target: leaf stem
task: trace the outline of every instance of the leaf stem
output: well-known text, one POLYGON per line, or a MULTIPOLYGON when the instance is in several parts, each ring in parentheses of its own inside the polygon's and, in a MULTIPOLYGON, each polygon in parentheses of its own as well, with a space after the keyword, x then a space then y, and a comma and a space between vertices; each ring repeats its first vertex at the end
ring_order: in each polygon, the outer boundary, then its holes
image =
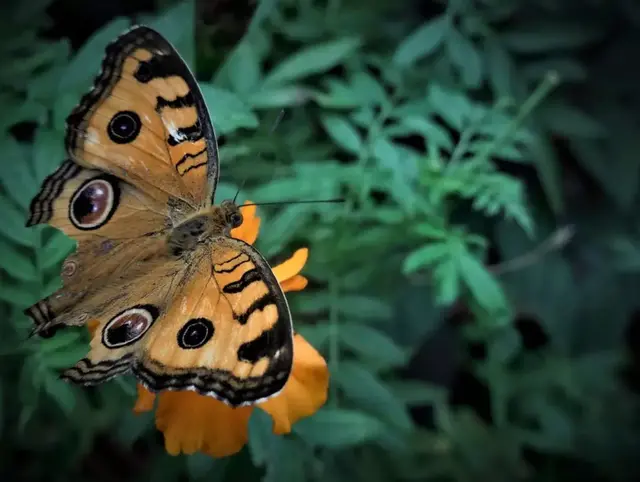
POLYGON ((532 94, 524 101, 515 118, 504 131, 480 153, 476 160, 477 164, 481 164, 500 148, 504 141, 510 138, 516 130, 520 128, 523 122, 551 91, 558 85, 560 78, 557 72, 551 71, 545 77, 538 85, 532 94))

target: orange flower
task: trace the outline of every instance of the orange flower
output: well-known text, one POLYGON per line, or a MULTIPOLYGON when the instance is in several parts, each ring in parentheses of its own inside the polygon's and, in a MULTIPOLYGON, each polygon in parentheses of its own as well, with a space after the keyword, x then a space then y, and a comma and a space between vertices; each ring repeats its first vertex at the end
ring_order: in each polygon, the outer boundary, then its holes
MULTIPOLYGON (((156 395, 138 384, 138 397, 133 410, 137 413, 151 411, 157 396, 156 427, 164 433, 166 451, 171 454, 202 452, 214 457, 223 457, 237 453, 248 441, 248 424, 253 406, 233 408, 211 397, 203 396, 191 391, 161 392, 156 395)), ((302 336, 295 334, 294 339, 294 356, 292 374, 280 394, 256 405, 272 417, 274 434, 287 434, 295 422, 316 412, 325 402, 327 397, 329 373, 325 360, 302 336)), ((307 279, 299 274, 308 257, 308 248, 300 248, 290 258, 272 269, 284 292, 301 291, 307 284, 307 279)), ((256 215, 256 206, 250 206, 242 210, 244 223, 230 233, 235 237, 253 245, 257 237, 261 220, 256 215)))

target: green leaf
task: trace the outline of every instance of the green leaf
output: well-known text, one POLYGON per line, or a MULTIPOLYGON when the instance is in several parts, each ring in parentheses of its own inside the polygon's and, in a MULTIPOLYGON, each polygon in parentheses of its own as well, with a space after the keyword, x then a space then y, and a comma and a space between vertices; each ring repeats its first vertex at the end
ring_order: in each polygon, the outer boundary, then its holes
POLYGON ((271 450, 270 458, 267 465, 266 473, 261 482, 304 482, 308 480, 307 475, 307 468, 314 461, 310 459, 307 448, 302 446, 299 441, 280 437, 275 440, 271 450))
POLYGON ((405 259, 403 263, 403 271, 405 274, 409 274, 431 265, 437 262, 443 258, 449 256, 449 247, 447 243, 441 242, 437 242, 431 244, 425 245, 418 249, 411 252, 405 259))
POLYGON ((331 337, 332 331, 331 325, 327 322, 322 322, 312 325, 303 325, 296 327, 296 332, 301 334, 307 341, 317 349, 320 350, 327 344, 330 337, 331 337))
POLYGON ((359 355, 366 359, 370 365, 384 369, 401 365, 407 361, 407 354, 389 337, 378 330, 363 324, 351 322, 339 325, 338 336, 341 343, 359 355))
POLYGON ((36 190, 44 178, 53 172, 61 163, 65 157, 64 142, 63 143, 64 136, 61 132, 51 129, 41 127, 36 131, 33 147, 33 161, 35 176, 36 190))
POLYGON ((490 37, 485 40, 484 53, 487 64, 487 71, 490 83, 494 91, 494 93, 498 98, 515 97, 514 92, 515 70, 515 66, 507 51, 502 44, 493 37, 490 37))
POLYGON ((2 206, 2 222, 0 222, 0 236, 4 236, 7 239, 21 245, 31 247, 37 238, 37 230, 33 228, 27 228, 25 225, 27 218, 26 213, 22 212, 16 207, 14 203, 5 197, 0 192, 0 206, 2 206))
POLYGON ((415 133, 420 134, 423 138, 436 147, 442 148, 450 152, 454 147, 454 143, 452 137, 444 128, 424 117, 416 115, 410 115, 399 119, 399 124, 385 128, 385 132, 389 135, 405 135, 411 133, 415 133))
POLYGON ((302 87, 292 85, 283 87, 267 88, 263 88, 254 93, 250 94, 247 101, 251 106, 257 109, 270 109, 301 105, 307 102, 311 95, 310 91, 302 87))
POLYGON ((0 182, 2 186, 11 197, 25 212, 29 207, 32 197, 36 194, 37 184, 29 170, 29 164, 25 161, 30 157, 31 151, 30 146, 25 144, 19 143, 11 136, 7 136, 2 139, 0 149, 3 154, 3 163, 0 172, 0 182))
POLYGON ((64 259, 75 250, 76 242, 59 231, 55 231, 51 237, 42 248, 39 254, 40 264, 40 268, 43 270, 48 270, 54 268, 59 268, 64 259))
POLYGON ((143 437, 146 432, 154 425, 154 413, 152 412, 135 413, 131 410, 127 410, 122 413, 120 422, 116 430, 116 433, 118 441, 129 448, 139 439, 143 437))
POLYGON ((357 155, 359 154, 362 148, 362 140, 360 135, 356 129, 344 118, 336 115, 326 115, 321 118, 322 124, 327 132, 336 144, 345 150, 357 155))
POLYGON ((430 83, 427 92, 427 99, 430 105, 436 113, 440 115, 454 128, 462 132, 467 125, 467 121, 474 111, 473 106, 470 101, 465 95, 446 89, 435 83, 430 83))
POLYGON ((370 321, 374 320, 379 321, 389 320, 393 314, 392 308, 383 300, 377 298, 373 298, 362 295, 344 295, 334 301, 334 307, 340 314, 347 318, 359 318, 370 321))
POLYGON ((413 32, 400 43, 393 55, 393 62, 400 66, 408 66, 420 59, 434 52, 442 43, 451 25, 449 15, 443 15, 424 24, 419 28, 413 32))
POLYGON ((466 250, 461 250, 457 259, 461 277, 479 304, 489 312, 495 312, 504 311, 508 305, 504 292, 500 285, 479 260, 466 250))
POLYGON ((176 49, 187 64, 193 69, 195 58, 195 41, 194 28, 195 10, 193 1, 179 1, 175 5, 161 13, 157 18, 149 23, 149 27, 153 28, 163 35, 176 49))
POLYGON ((0 267, 13 277, 17 279, 28 281, 39 281, 40 275, 35 266, 34 262, 25 253, 20 251, 17 247, 0 236, 0 252, 2 255, 0 258, 0 267))
POLYGON ((292 430, 312 446, 340 449, 363 444, 376 440, 384 435, 386 428, 378 419, 358 411, 342 409, 325 408, 320 410, 314 415, 301 421, 294 425, 292 430))
POLYGON ((457 29, 451 28, 448 32, 446 45, 448 53, 452 63, 458 67, 464 84, 468 87, 474 88, 479 87, 483 79, 484 74, 483 69, 483 59, 471 41, 460 33, 457 29))
POLYGON ((299 51, 283 61, 270 72, 264 80, 263 85, 270 85, 283 84, 293 81, 315 74, 327 71, 339 64, 353 54, 359 47, 361 43, 359 39, 351 37, 347 37, 342 39, 309 47, 299 51))
POLYGON ((413 423, 405 407, 388 387, 376 376, 359 363, 350 361, 341 361, 337 372, 332 374, 332 381, 341 388, 345 396, 365 411, 377 416, 381 419, 386 421, 398 429, 408 431, 413 428, 413 423))
POLYGON ((231 133, 240 128, 257 128, 259 123, 257 117, 243 101, 233 93, 206 83, 201 83, 200 86, 209 109, 214 127, 218 135, 223 135, 231 133))
POLYGON ((44 389, 54 400, 61 410, 68 416, 72 415, 76 406, 76 394, 70 384, 55 377, 55 378, 51 375, 44 377, 44 389))
POLYGON ((398 399, 409 406, 438 405, 446 402, 447 398, 447 392, 445 388, 425 382, 416 380, 393 380, 388 383, 389 388, 398 399))
POLYGON ((207 454, 201 453, 195 453, 184 456, 186 459, 187 471, 190 477, 197 480, 206 476, 216 462, 216 460, 207 454))
POLYGON ((553 23, 550 21, 544 21, 536 24, 532 23, 528 25, 521 25, 515 30, 502 36, 502 40, 508 48, 519 53, 543 53, 551 50, 570 49, 581 47, 598 39, 601 35, 598 30, 586 24, 582 25, 576 24, 572 25, 567 22, 557 23, 553 23))
POLYGON ((259 410, 254 410, 249 420, 249 446, 253 463, 257 466, 263 466, 268 462, 271 454, 271 449, 276 441, 276 437, 273 433, 273 421, 266 412, 259 410))
POLYGON ((554 103, 546 103, 541 109, 541 115, 549 129, 553 132, 571 138, 577 137, 582 138, 600 138, 606 136, 607 130, 604 125, 594 118, 583 112, 577 108, 566 104, 556 102, 554 103))
POLYGON ((236 93, 240 95, 250 95, 257 90, 260 83, 261 78, 260 59, 252 44, 245 39, 234 49, 216 75, 216 83, 219 83, 219 78, 226 78, 229 86, 236 93))

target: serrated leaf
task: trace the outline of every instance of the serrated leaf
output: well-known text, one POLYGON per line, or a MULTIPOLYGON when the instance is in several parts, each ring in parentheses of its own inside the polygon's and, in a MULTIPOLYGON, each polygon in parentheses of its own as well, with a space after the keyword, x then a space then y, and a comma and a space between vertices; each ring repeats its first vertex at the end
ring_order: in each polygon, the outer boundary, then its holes
POLYGON ((341 388, 345 396, 365 411, 386 421, 398 429, 407 431, 412 429, 413 424, 405 406, 395 396, 393 392, 376 376, 359 363, 351 361, 342 361, 337 372, 332 374, 332 381, 341 388))
POLYGON ((293 431, 311 445, 336 449, 351 447, 373 441, 383 436, 386 428, 378 419, 355 410, 325 408, 320 410, 314 415, 301 421, 294 425, 293 431))
POLYGON ((270 85, 283 84, 303 78, 313 74, 321 73, 334 67, 354 53, 359 47, 361 43, 359 39, 351 37, 347 37, 342 39, 326 43, 311 46, 297 52, 283 61, 278 65, 268 74, 264 80, 263 85, 270 85))
POLYGON ((362 147, 362 139, 356 128, 353 127, 345 118, 335 115, 326 115, 321 118, 321 121, 325 129, 337 146, 358 156, 362 147))
POLYGON ((450 19, 447 15, 443 15, 424 24, 403 40, 397 48, 392 58, 394 63, 400 66, 408 66, 435 51, 442 43, 451 25, 450 19))

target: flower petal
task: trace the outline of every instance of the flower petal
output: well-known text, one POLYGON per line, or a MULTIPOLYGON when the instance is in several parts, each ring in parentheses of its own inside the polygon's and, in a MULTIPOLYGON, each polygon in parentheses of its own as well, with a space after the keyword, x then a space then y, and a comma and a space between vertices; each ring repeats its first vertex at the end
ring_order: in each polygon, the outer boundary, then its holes
POLYGON ((153 410, 155 401, 156 395, 145 388, 138 383, 137 388, 138 397, 136 401, 133 409, 134 413, 138 414, 149 411, 153 410))
POLYGON ((304 266, 308 258, 308 248, 300 248, 287 260, 273 268, 273 272, 280 283, 283 283, 286 279, 292 278, 300 272, 304 266))
MULTIPOLYGON (((257 206, 253 205, 242 209, 241 212, 243 216, 243 223, 238 227, 231 230, 231 236, 234 238, 239 239, 249 244, 253 244, 258 236, 261 219, 256 215, 257 206)), ((244 204, 251 204, 251 201, 247 200, 244 204)))
POLYGON ((284 292, 297 291, 301 291, 307 286, 308 282, 307 278, 303 276, 298 274, 291 278, 286 279, 281 283, 281 287, 284 292))
POLYGON ((100 325, 100 321, 96 319, 92 319, 88 321, 86 325, 89 332, 92 337, 99 326, 100 325))
POLYGON ((248 439, 248 423, 252 407, 231 408, 218 400, 189 391, 182 391, 172 392, 168 391, 158 394, 159 401, 156 416, 156 427, 164 433, 166 451, 173 456, 181 453, 190 454, 200 451, 214 457, 223 457, 237 453, 246 443, 248 439))
POLYGON ((274 422, 273 431, 277 434, 289 433, 293 424, 302 418, 312 415, 326 402, 328 390, 329 374, 326 362, 322 356, 300 335, 296 334, 294 338, 294 356, 292 373, 283 390, 279 395, 259 404, 258 407, 269 413, 274 422))

